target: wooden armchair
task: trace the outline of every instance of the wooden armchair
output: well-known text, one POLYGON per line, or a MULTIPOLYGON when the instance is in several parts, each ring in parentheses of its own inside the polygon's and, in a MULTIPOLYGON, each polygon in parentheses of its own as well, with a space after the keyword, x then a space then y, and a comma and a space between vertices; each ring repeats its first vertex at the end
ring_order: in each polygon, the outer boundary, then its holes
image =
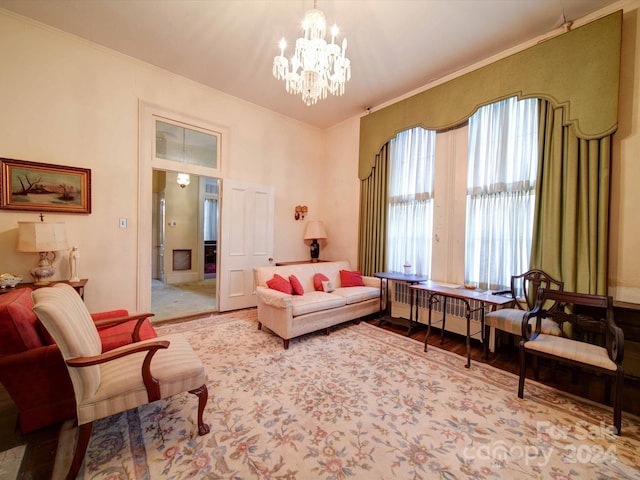
MULTIPOLYGON (((622 330, 615 325, 612 307, 612 297, 557 291, 540 288, 538 292, 538 303, 531 313, 535 320, 535 329, 530 335, 526 334, 520 344, 520 368, 518 396, 523 399, 527 355, 533 356, 535 361, 540 357, 594 371, 612 377, 616 383, 612 392, 613 422, 617 434, 621 435, 621 422, 624 374, 622 364, 624 348, 624 336, 622 330), (542 333, 542 319, 549 319, 555 321, 563 335, 558 336, 542 333), (550 301, 559 307, 553 311, 543 309, 544 303, 550 301)), ((534 364, 534 377, 538 378, 537 360, 534 364)))
POLYGON ((74 455, 67 479, 74 479, 82 464, 91 433, 93 421, 148 403, 186 391, 195 394, 198 398, 197 422, 199 436, 209 432, 209 426, 203 423, 203 414, 208 396, 205 371, 202 363, 185 339, 179 335, 170 335, 133 343, 103 353, 97 329, 80 297, 73 288, 65 284, 58 284, 53 287, 34 290, 34 310, 47 330, 55 340, 65 361, 73 386, 76 402, 76 414, 79 431, 74 455))
MULTIPOLYGON (((25 287, 5 292, 0 295, 0 381, 11 397, 17 408, 17 427, 23 434, 67 420, 75 417, 76 407, 72 383, 64 361, 58 347, 42 325, 33 311, 32 288, 25 287)), ((109 311, 91 314, 99 333, 103 352, 140 340, 145 340, 158 337, 148 318, 153 314, 138 314, 130 316, 127 310, 117 309, 109 311)))
MULTIPOLYGON (((564 283, 553 278, 544 271, 537 269, 532 269, 520 275, 511 276, 511 289, 497 294, 505 293, 510 295, 515 300, 513 308, 505 308, 485 314, 484 351, 484 359, 488 358, 489 349, 488 347, 491 328, 496 329, 495 336, 497 340, 498 330, 517 336, 525 336, 525 331, 530 331, 532 327, 531 313, 537 302, 537 295, 539 287, 563 291, 564 283)), ((542 333, 560 335, 555 322, 543 318, 542 333)), ((557 303, 552 305, 546 305, 549 310, 557 309, 557 303)))

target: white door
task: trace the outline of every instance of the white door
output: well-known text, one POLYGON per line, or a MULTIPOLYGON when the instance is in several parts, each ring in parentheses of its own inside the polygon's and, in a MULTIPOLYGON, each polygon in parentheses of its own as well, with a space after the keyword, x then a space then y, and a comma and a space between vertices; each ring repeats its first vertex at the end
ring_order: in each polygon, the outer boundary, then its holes
POLYGON ((219 312, 257 306, 253 276, 253 266, 268 266, 273 256, 274 208, 274 191, 273 187, 255 185, 231 180, 223 180, 221 202, 221 236, 219 244, 220 253, 219 288, 219 312))

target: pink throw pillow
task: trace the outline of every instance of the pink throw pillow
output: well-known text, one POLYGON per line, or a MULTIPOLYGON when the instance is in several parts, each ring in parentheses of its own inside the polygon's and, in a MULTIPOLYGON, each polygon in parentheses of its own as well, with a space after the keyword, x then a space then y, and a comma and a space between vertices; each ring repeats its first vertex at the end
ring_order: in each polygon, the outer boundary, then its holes
POLYGON ((266 282, 268 287, 275 290, 288 294, 292 294, 293 290, 291 285, 288 280, 278 274, 274 274, 274 277, 266 282))
POLYGON ((316 273, 313 278, 314 282, 314 287, 316 291, 324 291, 322 283, 324 281, 329 281, 329 278, 324 275, 325 274, 320 273, 316 273))
POLYGON ((361 271, 354 271, 340 270, 341 286, 344 287, 361 286, 365 286, 362 276, 361 271))
POLYGON ((301 283, 298 278, 294 275, 290 275, 289 277, 289 281, 291 285, 293 292, 294 295, 303 295, 304 293, 304 289, 301 283))

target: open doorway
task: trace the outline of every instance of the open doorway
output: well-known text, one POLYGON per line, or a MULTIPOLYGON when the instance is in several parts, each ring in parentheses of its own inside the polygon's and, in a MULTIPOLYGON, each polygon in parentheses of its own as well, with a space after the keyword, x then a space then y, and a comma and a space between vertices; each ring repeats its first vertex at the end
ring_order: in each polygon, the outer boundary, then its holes
POLYGON ((152 266, 151 311, 155 314, 154 322, 197 315, 217 311, 218 233, 219 203, 219 179, 153 169, 152 246, 152 266))

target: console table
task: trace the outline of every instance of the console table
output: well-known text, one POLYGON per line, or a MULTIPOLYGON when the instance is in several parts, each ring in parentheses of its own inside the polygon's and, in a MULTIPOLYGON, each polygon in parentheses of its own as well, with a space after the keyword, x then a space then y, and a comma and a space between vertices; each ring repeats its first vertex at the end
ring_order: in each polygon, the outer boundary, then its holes
POLYGON ((410 317, 408 320, 403 318, 396 318, 391 316, 390 302, 388 294, 389 281, 404 282, 410 285, 414 285, 427 280, 428 277, 416 275, 391 272, 378 272, 373 275, 380 279, 380 314, 379 325, 385 322, 396 324, 407 327, 407 336, 409 336, 414 326, 417 325, 417 305, 416 308, 416 321, 414 321, 413 309, 414 307, 414 291, 410 290, 411 295, 410 306, 410 317), (383 308, 383 294, 386 294, 386 301, 383 308), (385 283, 386 288, 383 288, 383 280, 385 283))
POLYGON ((36 285, 33 283, 20 283, 13 287, 8 287, 0 289, 0 294, 7 293, 16 289, 26 288, 30 288, 33 290, 44 287, 52 286, 59 283, 64 283, 69 285, 73 287, 84 301, 84 288, 89 279, 82 279, 77 282, 73 282, 62 280, 56 281, 52 281, 46 285, 36 285))
POLYGON ((330 262, 326 260, 314 260, 316 261, 310 260, 304 260, 302 261, 294 261, 280 262, 276 262, 275 266, 285 266, 301 264, 319 263, 326 262, 330 262))
MULTIPOLYGON (((494 310, 499 306, 503 307, 511 304, 515 301, 512 298, 496 295, 486 292, 468 289, 463 286, 455 287, 442 285, 429 281, 424 284, 410 285, 410 290, 415 291, 424 291, 428 296, 428 323, 424 351, 427 352, 428 340, 432 323, 432 310, 433 304, 440 301, 438 297, 442 298, 444 303, 442 320, 435 323, 442 323, 441 336, 441 343, 443 343, 446 318, 446 304, 448 298, 455 298, 461 300, 465 305, 466 327, 466 345, 467 361, 465 367, 469 369, 471 358, 471 348, 470 344, 471 336, 480 333, 482 342, 489 341, 484 336, 484 315, 486 307, 494 310), (480 331, 471 333, 471 313, 481 310, 480 323, 480 331), (474 300, 480 303, 479 307, 471 308, 469 300, 474 300)), ((416 306, 416 316, 417 314, 417 304, 416 306)))

